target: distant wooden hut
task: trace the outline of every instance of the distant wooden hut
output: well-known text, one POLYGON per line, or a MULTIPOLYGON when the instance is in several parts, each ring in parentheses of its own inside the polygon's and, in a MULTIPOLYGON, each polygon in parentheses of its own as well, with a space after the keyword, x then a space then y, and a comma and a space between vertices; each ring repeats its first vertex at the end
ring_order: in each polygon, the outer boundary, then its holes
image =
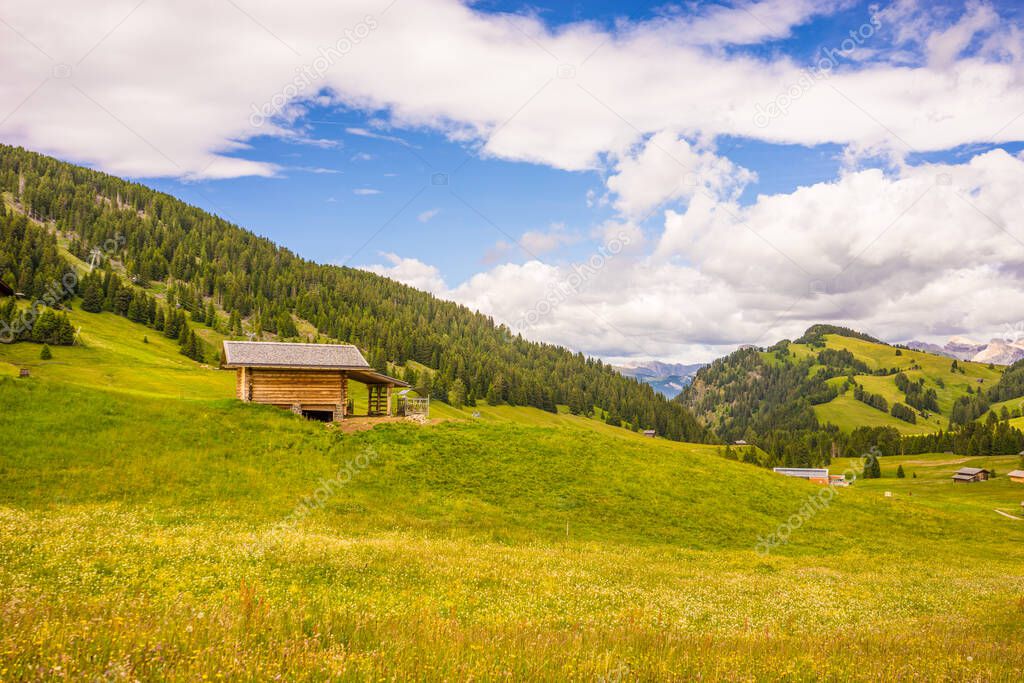
POLYGON ((1019 469, 1009 472, 1007 476, 1009 477, 1012 482, 1019 483, 1024 483, 1024 470, 1019 469))
POLYGON ((774 472, 790 477, 806 479, 811 482, 826 485, 830 484, 830 477, 828 469, 824 468, 792 468, 778 467, 773 469, 774 472))
POLYGON ((656 430, 650 429, 643 431, 643 436, 650 438, 655 438, 657 434, 656 430))
POLYGON ((7 296, 14 296, 15 292, 13 288, 5 283, 3 280, 0 280, 0 297, 7 296))
POLYGON ((991 474, 989 470, 982 468, 963 467, 959 469, 952 477, 953 483, 969 483, 983 481, 987 481, 991 474))
POLYGON ((222 367, 237 370, 236 395, 242 401, 274 405, 314 419, 326 421, 340 421, 348 415, 348 380, 353 379, 368 386, 368 415, 392 415, 392 390, 396 387, 409 387, 407 383, 373 370, 355 346, 267 342, 228 342, 223 342, 222 367))

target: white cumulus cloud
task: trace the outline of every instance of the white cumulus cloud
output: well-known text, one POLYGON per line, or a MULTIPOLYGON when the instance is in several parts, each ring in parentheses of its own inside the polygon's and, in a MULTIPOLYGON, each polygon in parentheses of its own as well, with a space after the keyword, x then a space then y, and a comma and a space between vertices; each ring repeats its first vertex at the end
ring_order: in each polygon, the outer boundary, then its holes
MULTIPOLYGON (((244 12, 233 4, 185 0, 176 4, 111 0, 99 8, 66 0, 55 0, 42 8, 30 3, 7 3, 0 49, 0 138, 123 175, 205 177, 275 174, 274 164, 233 157, 257 136, 271 135, 295 142, 330 143, 308 139, 301 118, 309 106, 341 105, 376 113, 372 128, 348 127, 348 134, 408 143, 390 130, 422 126, 477 145, 481 154, 575 170, 599 168, 605 155, 617 158, 648 137, 671 131, 707 141, 725 135, 808 145, 825 143, 933 151, 975 142, 1020 140, 1024 135, 1024 95, 1019 26, 996 20, 990 5, 974 2, 962 21, 947 29, 935 22, 914 24, 927 34, 894 46, 931 55, 913 67, 876 59, 861 65, 843 64, 766 125, 757 125, 755 112, 799 83, 807 66, 772 51, 763 55, 707 48, 709 44, 751 44, 779 37, 838 4, 791 0, 747 2, 642 22, 621 22, 612 30, 584 22, 551 29, 534 17, 487 14, 457 0, 426 0, 396 4, 385 13, 377 0, 306 0, 299 8, 266 0, 247 1, 244 12), (962 54, 968 41, 981 41, 992 48, 977 55, 962 54)), ((865 50, 897 31, 885 24, 865 50)))
POLYGON ((444 280, 438 268, 424 263, 414 258, 405 258, 393 253, 384 253, 380 255, 386 260, 388 264, 379 264, 367 266, 362 269, 376 273, 419 289, 440 295, 444 294, 447 290, 444 280))
MULTIPOLYGON (((762 195, 748 208, 703 194, 695 195, 684 211, 667 210, 662 230, 647 250, 637 253, 627 245, 592 268, 589 257, 564 265, 531 260, 521 264, 506 263, 479 273, 454 288, 435 287, 430 291, 483 311, 514 327, 527 319, 524 335, 613 358, 652 357, 683 361, 706 360, 746 343, 768 344, 784 337, 796 337, 809 325, 826 320, 849 325, 895 342, 963 333, 994 336, 1024 318, 1024 226, 1018 219, 1024 212, 1024 159, 999 150, 978 155, 963 164, 937 164, 903 168, 894 176, 870 168, 784 194, 762 195)), ((428 266, 418 263, 411 273, 397 278, 412 284, 428 266)), ((606 253, 610 238, 594 246, 591 257, 606 253)), ((631 243, 630 231, 618 233, 631 243)))

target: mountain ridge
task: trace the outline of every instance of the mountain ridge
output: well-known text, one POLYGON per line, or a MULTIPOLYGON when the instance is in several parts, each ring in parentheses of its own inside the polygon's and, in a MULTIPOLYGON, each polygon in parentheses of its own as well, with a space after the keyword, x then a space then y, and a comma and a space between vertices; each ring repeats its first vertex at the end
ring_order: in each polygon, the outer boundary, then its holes
POLYGON ((783 340, 768 348, 742 348, 699 371, 692 384, 674 400, 683 403, 702 423, 727 442, 744 441, 758 445, 768 456, 758 464, 769 466, 822 466, 838 455, 854 456, 876 447, 885 454, 944 451, 968 454, 1018 453, 1024 445, 1023 421, 1019 407, 1005 403, 1024 394, 1024 360, 1008 368, 970 361, 963 361, 889 344, 853 329, 817 324, 796 341, 783 340))

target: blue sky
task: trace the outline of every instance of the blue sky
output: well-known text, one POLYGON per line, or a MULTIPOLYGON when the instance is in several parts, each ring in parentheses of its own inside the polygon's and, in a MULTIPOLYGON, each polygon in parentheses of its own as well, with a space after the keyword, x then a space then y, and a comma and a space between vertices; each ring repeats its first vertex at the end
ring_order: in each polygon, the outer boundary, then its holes
MULTIPOLYGON (((333 108, 315 108, 307 116, 310 137, 332 142, 330 147, 291 143, 272 138, 255 138, 243 157, 277 164, 282 171, 272 178, 246 177, 225 180, 187 181, 165 178, 144 178, 145 183, 224 217, 316 261, 359 266, 381 263, 379 253, 413 253, 421 260, 436 265, 452 283, 460 282, 494 261, 496 244, 557 223, 584 232, 610 218, 614 211, 587 201, 588 192, 604 194, 600 171, 563 171, 537 164, 482 158, 471 146, 448 141, 443 135, 422 131, 391 131, 388 136, 399 138, 406 144, 346 132, 349 128, 368 129, 376 114, 333 108), (448 185, 437 185, 436 174, 447 176, 448 185), (380 194, 355 194, 365 190, 380 194)), ((796 187, 834 178, 842 165, 842 148, 836 145, 774 145, 748 139, 729 138, 719 141, 720 150, 730 158, 757 173, 760 181, 747 187, 740 200, 749 203, 758 194, 790 193, 796 187)), ((559 255, 570 260, 586 251, 584 240, 559 255)), ((505 255, 523 261, 531 256, 519 248, 505 255)))
MULTIPOLYGON (((387 136, 405 141, 368 138, 347 131, 352 128, 373 130, 372 123, 387 117, 387 111, 329 107, 311 107, 299 122, 307 128, 308 137, 329 142, 331 147, 289 143, 272 137, 251 139, 251 149, 238 156, 276 164, 282 169, 274 178, 243 178, 202 182, 182 182, 172 179, 144 178, 151 185, 226 217, 315 260, 357 266, 380 263, 379 252, 414 253, 422 260, 438 266, 450 282, 461 282, 495 259, 495 244, 559 222, 583 230, 609 219, 613 211, 587 202, 587 192, 603 193, 600 172, 561 172, 541 165, 481 157, 472 144, 454 143, 435 131, 414 130, 394 131, 387 136), (448 175, 449 186, 432 184, 437 173, 448 175)), ((753 139, 726 137, 717 141, 720 152, 759 175, 744 191, 739 201, 749 204, 759 194, 789 193, 798 187, 836 178, 842 168, 842 145, 774 145, 753 139)), ((661 2, 586 2, 531 3, 484 1, 473 6, 482 13, 534 15, 552 29, 587 21, 610 27, 621 21, 640 21, 687 12, 661 2)), ((840 44, 852 27, 865 23, 875 2, 861 2, 793 29, 788 37, 734 50, 756 55, 786 55, 811 68, 823 49, 840 44)), ((966 148, 911 156, 911 161, 948 161, 982 148, 975 144, 966 148)), ((964 10, 959 3, 932 3, 933 9, 953 20, 964 10)), ((1009 2, 999 10, 1006 16, 1019 16, 1022 9, 1009 2)), ((585 248, 567 249, 561 256, 571 259, 585 248)), ((531 256, 519 249, 508 255, 523 260, 531 256)), ((1020 145, 1003 145, 1018 152, 1020 145)))
MULTIPOLYGON (((610 218, 614 211, 587 201, 587 193, 604 194, 601 171, 564 172, 542 165, 482 157, 472 144, 454 143, 434 130, 390 130, 387 135, 405 143, 348 133, 351 128, 373 130, 373 122, 387 117, 387 110, 362 111, 343 106, 311 107, 299 121, 310 138, 329 142, 331 146, 290 143, 270 136, 250 139, 251 148, 237 156, 278 165, 281 171, 272 178, 245 177, 226 180, 184 182, 171 178, 144 178, 146 183, 225 217, 314 260, 358 266, 380 263, 380 252, 415 254, 419 259, 437 266, 451 283, 459 283, 495 260, 495 244, 559 222, 584 232, 610 218), (448 174, 450 186, 432 185, 435 173, 448 174), (425 222, 418 218, 426 212, 437 212, 425 222), (355 194, 366 189, 380 194, 355 194)), ((717 143, 725 155, 758 174, 759 181, 745 189, 740 201, 749 203, 758 195, 790 192, 797 187, 835 178, 842 165, 842 146, 831 144, 812 146, 769 144, 753 139, 725 138, 717 143)), ((551 29, 588 21, 611 27, 621 20, 649 20, 667 14, 666 3, 620 2, 566 2, 548 3, 478 2, 474 8, 498 16, 509 13, 535 16, 551 29)), ((840 13, 808 23, 787 38, 741 49, 750 53, 784 53, 810 66, 822 46, 840 43, 852 25, 860 25, 869 15, 868 3, 859 3, 840 13)), ((587 250, 580 243, 558 255, 570 260, 587 250)), ((506 255, 521 261, 531 256, 520 249, 506 255)))
POLYGON ((451 142, 439 134, 422 131, 389 131, 388 136, 402 140, 377 139, 347 132, 351 128, 370 129, 374 114, 335 108, 315 108, 306 116, 310 137, 332 142, 330 147, 291 143, 271 138, 256 138, 244 157, 276 163, 282 170, 275 177, 183 182, 175 179, 148 178, 146 183, 223 216, 317 261, 358 266, 381 263, 380 252, 415 253, 420 259, 437 265, 452 282, 461 281, 493 261, 495 245, 559 221, 583 229, 611 214, 607 208, 587 207, 587 191, 601 191, 600 175, 592 172, 565 172, 540 165, 481 158, 471 146, 451 142))
POLYGON ((1024 319, 1017 295, 1024 267, 1024 227, 1018 231, 1024 126, 1024 12, 1016 3, 817 0, 739 0, 710 3, 533 3, 444 0, 303 0, 290 11, 269 0, 206 5, 195 12, 115 0, 96 13, 63 0, 49 22, 24 8, 5 15, 0 101, 18 103, 0 116, 0 139, 144 182, 207 209, 316 261, 367 268, 491 314, 526 335, 611 359, 706 360, 743 343, 770 343, 818 321, 852 325, 894 341, 964 335, 999 337, 1024 319))

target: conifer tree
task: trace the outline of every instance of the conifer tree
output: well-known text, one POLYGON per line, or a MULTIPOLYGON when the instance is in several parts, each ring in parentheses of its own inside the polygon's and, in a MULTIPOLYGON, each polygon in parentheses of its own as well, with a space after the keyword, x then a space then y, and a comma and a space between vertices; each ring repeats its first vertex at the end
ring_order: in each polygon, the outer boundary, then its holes
POLYGON ((242 336, 243 332, 240 315, 237 310, 232 310, 229 320, 229 335, 237 337, 242 336))
POLYGON ((83 299, 81 307, 83 311, 94 313, 98 313, 102 311, 103 307, 103 299, 102 292, 96 278, 89 278, 86 283, 83 289, 83 299))
POLYGON ((448 393, 447 399, 449 404, 457 408, 462 408, 466 402, 466 389, 465 385, 461 379, 456 379, 448 393))
POLYGON ((144 304, 141 300, 141 296, 133 296, 129 305, 127 313, 128 319, 134 322, 141 322, 144 318, 144 304))
POLYGON ((199 337, 194 331, 190 331, 189 351, 188 356, 197 362, 202 363, 204 362, 204 353, 202 340, 199 337))
POLYGON ((75 336, 75 330, 66 313, 61 313, 57 318, 56 328, 52 338, 54 343, 58 345, 70 346, 74 344, 75 336))
POLYGON ((874 479, 881 478, 881 471, 879 459, 876 455, 870 453, 867 457, 862 474, 862 478, 867 479, 874 479))
POLYGON ((168 308, 165 314, 165 321, 163 329, 165 337, 172 339, 177 339, 180 333, 178 317, 173 309, 168 308))
POLYGON ((113 297, 113 312, 122 316, 127 316, 132 302, 134 298, 130 290, 126 288, 118 287, 116 293, 113 297))

